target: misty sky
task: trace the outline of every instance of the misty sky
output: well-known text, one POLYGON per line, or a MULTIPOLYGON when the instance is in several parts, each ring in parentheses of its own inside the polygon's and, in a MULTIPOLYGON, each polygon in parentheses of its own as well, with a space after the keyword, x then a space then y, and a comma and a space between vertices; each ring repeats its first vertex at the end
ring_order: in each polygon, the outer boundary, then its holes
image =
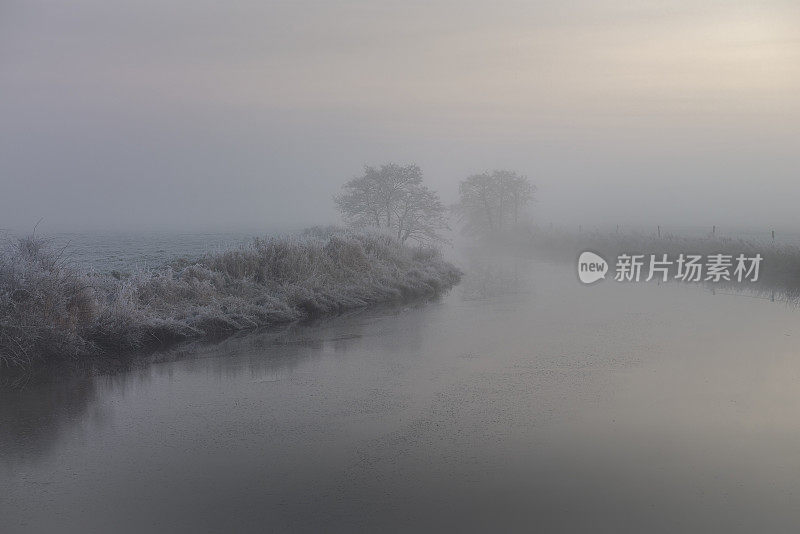
POLYGON ((27 231, 42 217, 44 231, 158 229, 284 229, 337 220, 331 196, 366 164, 417 162, 447 203, 455 201, 458 180, 470 173, 507 167, 527 175, 539 186, 538 222, 780 225, 800 227, 800 1, 679 0, 663 1, 374 1, 355 2, 160 0, 0 0, 0 227, 27 231))

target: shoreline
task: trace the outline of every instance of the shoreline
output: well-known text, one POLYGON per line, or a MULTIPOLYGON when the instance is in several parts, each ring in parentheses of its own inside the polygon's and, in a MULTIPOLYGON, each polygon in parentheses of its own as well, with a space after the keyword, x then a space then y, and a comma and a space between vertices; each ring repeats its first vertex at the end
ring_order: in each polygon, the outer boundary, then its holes
POLYGON ((199 257, 174 260, 164 267, 125 275, 83 274, 67 263, 61 251, 53 249, 45 239, 30 237, 11 244, 0 257, 0 368, 26 367, 42 361, 63 360, 151 351, 195 339, 213 339, 239 332, 315 318, 374 305, 440 296, 459 282, 462 272, 444 260, 437 249, 407 246, 385 235, 326 229, 289 237, 255 239, 248 245, 199 257))
POLYGON ((609 264, 609 280, 614 278, 614 262, 621 254, 634 255, 643 255, 646 261, 652 253, 659 259, 665 254, 673 261, 680 255, 700 255, 704 257, 720 254, 731 256, 735 264, 736 257, 741 254, 748 257, 761 256, 759 276, 756 281, 737 282, 733 279, 714 281, 685 281, 676 279, 678 267, 674 262, 668 269, 669 279, 665 282, 653 280, 653 283, 677 283, 697 285, 713 289, 733 290, 773 299, 777 293, 790 302, 797 302, 800 298, 800 247, 792 244, 761 242, 750 239, 725 236, 687 236, 669 233, 662 234, 638 232, 625 233, 593 231, 578 232, 555 229, 532 228, 494 237, 489 242, 488 248, 498 250, 515 250, 532 254, 544 260, 567 264, 574 270, 580 253, 587 251, 593 252, 605 258, 609 264))

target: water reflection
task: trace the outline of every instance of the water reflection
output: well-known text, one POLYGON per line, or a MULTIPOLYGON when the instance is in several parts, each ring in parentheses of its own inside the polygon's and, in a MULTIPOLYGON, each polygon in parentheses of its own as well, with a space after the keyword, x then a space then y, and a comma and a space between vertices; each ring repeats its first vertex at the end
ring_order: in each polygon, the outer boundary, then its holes
MULTIPOLYGON (((108 397, 124 397, 151 384, 156 379, 163 378, 169 383, 176 374, 211 373, 221 379, 234 380, 243 376, 257 382, 276 382, 282 380, 305 361, 326 354, 348 353, 374 323, 437 302, 433 300, 402 304, 389 304, 366 310, 350 311, 335 317, 260 329, 254 332, 241 332, 215 342, 191 342, 166 351, 113 358, 104 357, 28 369, 6 369, 0 379, 0 457, 6 461, 34 461, 52 452, 63 434, 73 433, 88 421, 94 425, 106 425, 112 416, 104 403, 108 397)), ((370 335, 382 350, 398 349, 379 332, 372 331, 370 335)), ((419 348, 412 328, 407 330, 403 350, 419 348)))
POLYGON ((94 366, 89 374, 33 379, 2 391, 0 528, 4 531, 286 531, 475 530, 616 531, 787 530, 800 519, 793 497, 800 489, 795 473, 800 467, 800 442, 797 340, 800 335, 797 311, 762 299, 745 299, 681 284, 578 284, 572 270, 523 258, 493 258, 465 256, 465 284, 441 301, 392 307, 180 348, 134 361, 94 366))
POLYGON ((508 297, 514 295, 523 295, 531 291, 533 286, 532 280, 533 272, 530 268, 530 261, 524 258, 508 255, 496 258, 491 261, 487 259, 485 251, 478 249, 464 251, 461 264, 467 274, 456 288, 464 301, 485 300, 500 297, 508 297))
POLYGON ((90 419, 96 424, 102 425, 107 416, 102 404, 97 402, 98 395, 95 382, 93 378, 58 380, 54 380, 50 377, 29 377, 29 381, 23 384, 17 382, 11 383, 0 389, 0 455, 6 462, 35 459, 51 452, 60 436, 85 420, 90 419))

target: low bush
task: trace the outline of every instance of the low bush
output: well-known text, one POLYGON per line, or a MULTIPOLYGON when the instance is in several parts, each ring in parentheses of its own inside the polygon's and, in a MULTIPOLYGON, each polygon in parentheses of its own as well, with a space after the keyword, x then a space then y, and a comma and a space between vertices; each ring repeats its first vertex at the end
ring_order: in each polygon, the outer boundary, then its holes
POLYGON ((0 253, 0 365, 27 365, 38 360, 133 351, 198 337, 213 337, 234 331, 287 322, 393 300, 437 295, 457 283, 462 273, 443 259, 437 250, 408 247, 383 234, 351 233, 325 228, 292 237, 256 239, 247 246, 196 258, 175 260, 161 269, 109 275, 82 274, 66 261, 65 254, 46 239, 28 237, 9 243, 0 253))

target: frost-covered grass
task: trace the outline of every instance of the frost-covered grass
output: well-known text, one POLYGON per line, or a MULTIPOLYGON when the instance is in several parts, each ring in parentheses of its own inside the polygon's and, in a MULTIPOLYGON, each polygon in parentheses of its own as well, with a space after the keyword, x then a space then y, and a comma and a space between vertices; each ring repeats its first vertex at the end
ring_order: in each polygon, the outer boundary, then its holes
POLYGON ((257 239, 245 247, 191 259, 180 259, 162 268, 118 276, 80 273, 67 262, 64 252, 42 238, 25 238, 9 243, 0 253, 0 365, 26 365, 35 361, 133 351, 198 337, 212 337, 243 329, 288 322, 377 303, 438 295, 458 282, 462 273, 444 260, 435 249, 409 247, 383 235, 322 229, 291 237, 257 239))

